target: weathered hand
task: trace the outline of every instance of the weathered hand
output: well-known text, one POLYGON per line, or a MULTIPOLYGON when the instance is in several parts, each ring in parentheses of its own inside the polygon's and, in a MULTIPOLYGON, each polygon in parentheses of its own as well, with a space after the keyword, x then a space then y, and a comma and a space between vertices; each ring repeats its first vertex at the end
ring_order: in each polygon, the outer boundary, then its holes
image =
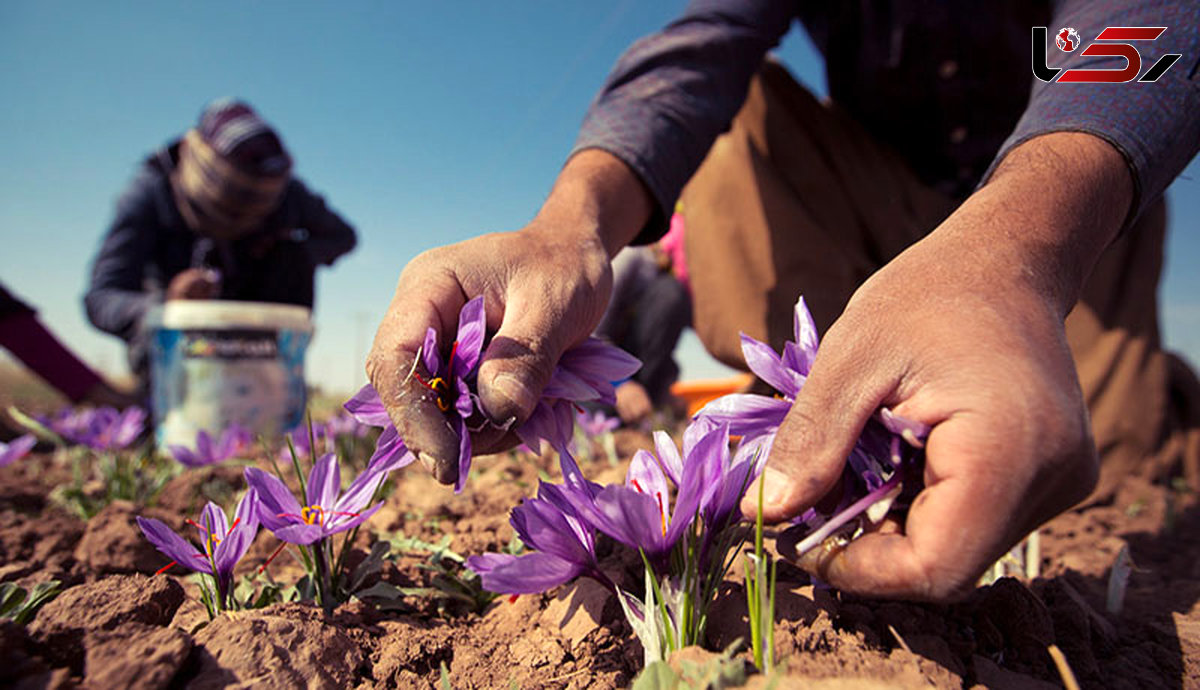
POLYGON ((198 300, 214 298, 219 292, 219 281, 215 272, 209 269, 199 268, 190 268, 181 272, 172 278, 166 290, 165 295, 165 300, 187 299, 198 300))
POLYGON ((650 418, 653 411, 653 405, 644 387, 636 381, 627 381, 616 388, 616 410, 621 420, 627 424, 639 424, 650 418))
MULTIPOLYGON (((455 332, 459 310, 471 298, 484 295, 488 331, 494 334, 483 355, 478 374, 478 392, 486 414, 498 425, 524 421, 531 412, 563 351, 587 337, 602 315, 611 289, 611 258, 648 216, 648 197, 631 171, 607 153, 587 150, 571 159, 538 216, 521 231, 487 235, 423 253, 411 261, 402 273, 389 309, 379 328, 367 364, 368 375, 403 440, 443 484, 457 480, 459 440, 426 388, 411 375, 428 327, 433 327, 444 337, 455 332)), ((492 452, 516 441, 499 431, 474 435, 473 447, 477 453, 492 452)))
POLYGON ((1032 529, 1085 497, 1096 483, 1098 466, 1084 405, 1062 322, 1096 256, 1116 232, 1128 208, 1131 186, 1122 158, 1104 142, 1081 134, 1055 134, 1033 140, 1014 151, 994 178, 928 237, 911 247, 865 282, 826 335, 805 386, 780 429, 764 476, 766 517, 776 520, 792 517, 820 500, 835 484, 852 445, 869 416, 881 406, 933 426, 927 445, 924 487, 911 506, 904 525, 890 524, 832 553, 815 548, 800 564, 840 589, 877 596, 948 600, 968 592, 983 570, 1032 529), (1084 170, 1056 168, 1069 154, 1082 156, 1084 170), (1046 194, 1047 167, 1059 187, 1046 194))

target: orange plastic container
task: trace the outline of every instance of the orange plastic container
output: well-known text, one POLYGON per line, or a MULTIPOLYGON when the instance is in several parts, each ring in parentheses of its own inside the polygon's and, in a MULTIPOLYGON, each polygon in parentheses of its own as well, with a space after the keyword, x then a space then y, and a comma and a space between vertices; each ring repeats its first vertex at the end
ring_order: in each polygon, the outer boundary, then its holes
POLYGON ((745 373, 726 378, 716 379, 703 379, 687 381, 679 381, 673 384, 670 389, 672 394, 686 401, 688 409, 688 415, 692 416, 702 408, 705 404, 722 396, 744 390, 754 379, 753 374, 745 373))

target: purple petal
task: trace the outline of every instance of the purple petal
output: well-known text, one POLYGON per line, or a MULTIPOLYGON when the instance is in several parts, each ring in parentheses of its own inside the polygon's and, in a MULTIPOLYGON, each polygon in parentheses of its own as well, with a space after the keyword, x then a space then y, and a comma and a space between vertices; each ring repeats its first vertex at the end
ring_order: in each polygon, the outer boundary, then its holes
POLYGON ((741 348, 748 367, 757 375, 774 388, 785 395, 794 398, 799 389, 791 374, 785 367, 778 354, 768 345, 744 334, 741 334, 741 348))
POLYGON ((344 404, 344 408, 351 413, 355 419, 364 424, 377 427, 387 427, 392 423, 376 390, 369 383, 364 386, 349 400, 344 404))
POLYGON ((428 328, 426 334, 425 340, 421 351, 421 355, 426 368, 431 376, 438 376, 441 369, 438 340, 438 333, 432 328, 428 328))
POLYGON ((215 550, 214 558, 219 576, 227 577, 231 574, 235 565, 244 555, 257 535, 258 525, 255 508, 257 497, 252 488, 242 498, 235 510, 235 521, 215 550))
POLYGON ((718 425, 727 425, 731 435, 754 436, 776 430, 782 423, 792 405, 790 401, 751 394, 730 394, 719 398, 709 403, 697 413, 696 418, 706 418, 718 425))
POLYGON ((701 504, 710 502, 719 487, 723 469, 728 466, 729 434, 725 426, 713 430, 697 441, 684 460, 684 472, 665 539, 668 545, 672 545, 693 521, 701 504))
POLYGON ((657 456, 661 463, 663 472, 678 487, 683 473, 683 462, 679 450, 669 435, 662 431, 655 431, 653 437, 657 456))
POLYGON ((197 455, 207 464, 214 464, 215 458, 214 450, 211 437, 206 430, 201 429, 197 434, 196 441, 196 447, 197 455))
POLYGON ((931 428, 928 424, 905 418, 895 414, 885 407, 880 409, 879 418, 883 425, 890 431, 900 436, 911 445, 915 447, 924 447, 924 441, 929 435, 931 428))
POLYGON ((473 414, 475 405, 469 388, 464 379, 456 376, 453 384, 456 386, 457 394, 455 401, 455 409, 459 416, 465 419, 470 417, 473 414))
POLYGON ((37 440, 35 436, 31 434, 23 434, 7 444, 0 443, 0 467, 6 466, 14 462, 27 454, 36 444, 37 440))
POLYGON ((808 367, 818 351, 819 339, 815 323, 802 296, 800 297, 794 309, 794 334, 795 342, 801 352, 797 353, 807 356, 807 364, 800 373, 807 374, 808 367))
POLYGON ((584 379, 565 368, 559 364, 555 369, 548 384, 541 395, 545 398, 556 398, 574 401, 586 401, 595 399, 599 397, 599 392, 584 379))
POLYGON ((368 469, 372 471, 386 473, 405 466, 414 461, 415 457, 407 448, 394 426, 385 427, 379 438, 374 452, 368 463, 368 469))
POLYGON ((644 549, 650 556, 658 556, 665 551, 665 536, 657 501, 652 497, 622 485, 611 485, 602 489, 596 496, 594 504, 581 503, 581 513, 601 531, 630 547, 644 549))
POLYGON ((258 519, 264 526, 273 531, 300 519, 301 507, 295 497, 281 481, 276 477, 256 468, 247 467, 243 472, 248 485, 255 491, 258 498, 258 519))
POLYGON ((351 515, 335 515, 330 519, 326 521, 323 527, 323 536, 327 536, 352 529, 368 519, 383 506, 382 501, 368 509, 351 515))
POLYGON ((461 493, 465 485, 471 464, 472 445, 469 431, 466 427, 465 421, 460 418, 455 420, 456 431, 459 435, 460 441, 459 471, 454 490, 455 493, 461 493))
POLYGON ((185 540, 160 521, 152 518, 144 518, 139 516, 135 519, 145 537, 162 553, 172 560, 193 571, 211 573, 212 569, 207 559, 196 547, 185 540))
POLYGON ((634 490, 654 498, 660 510, 661 521, 664 525, 669 515, 670 501, 670 495, 665 476, 656 458, 646 450, 638 450, 633 457, 626 475, 626 485, 634 490))
POLYGON ((375 470, 368 468, 353 481, 350 486, 333 507, 336 512, 355 513, 359 511, 370 502, 379 486, 386 478, 388 472, 375 470))
POLYGON ((483 588, 493 592, 508 594, 536 594, 568 582, 582 574, 583 567, 549 554, 537 552, 518 556, 490 553, 473 556, 467 559, 467 566, 480 576, 483 588))
POLYGON ((227 517, 221 507, 209 501, 202 510, 199 522, 199 536, 202 543, 208 544, 211 537, 215 536, 217 540, 223 539, 229 531, 229 525, 227 517))
POLYGON ((327 453, 316 462, 309 474, 307 490, 308 506, 320 506, 326 509, 331 508, 336 502, 341 489, 340 480, 340 468, 335 454, 327 453))
POLYGON ((174 459, 187 467, 194 468, 204 466, 203 459, 186 446, 172 444, 167 447, 174 459))
POLYGON ((294 544, 303 545, 309 545, 325 536, 323 530, 320 526, 301 523, 293 523, 272 530, 275 536, 282 541, 294 544))
POLYGON ((484 307, 484 299, 482 295, 468 301, 460 311, 456 340, 457 344, 454 354, 454 360, 452 365, 454 374, 459 377, 465 377, 473 371, 479 360, 482 350, 486 327, 486 321, 484 307))

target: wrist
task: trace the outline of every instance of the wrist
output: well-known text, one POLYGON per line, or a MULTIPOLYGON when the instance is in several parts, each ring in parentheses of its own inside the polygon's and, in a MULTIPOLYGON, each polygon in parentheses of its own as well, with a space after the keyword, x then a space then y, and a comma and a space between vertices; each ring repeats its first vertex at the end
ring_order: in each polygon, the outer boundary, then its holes
POLYGON ((987 184, 970 197, 935 233, 967 243, 976 257, 984 257, 989 276, 1002 288, 1020 284, 1032 289, 1064 317, 1074 305, 1083 284, 1102 251, 1114 240, 1124 223, 1133 200, 1133 178, 1122 155, 1103 139, 1086 133, 1060 132, 1035 137, 1009 152, 987 184))
POLYGON ((600 248, 609 260, 636 236, 650 216, 654 200, 637 174, 615 155, 599 149, 587 149, 571 157, 559 175, 553 189, 534 220, 525 230, 534 234, 549 233, 556 238, 580 243, 585 250, 600 248))

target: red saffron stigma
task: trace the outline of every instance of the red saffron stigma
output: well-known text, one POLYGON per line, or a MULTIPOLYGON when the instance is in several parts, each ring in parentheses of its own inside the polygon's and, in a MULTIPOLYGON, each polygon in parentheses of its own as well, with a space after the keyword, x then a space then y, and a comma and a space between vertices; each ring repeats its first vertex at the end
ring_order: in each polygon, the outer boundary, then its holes
POLYGON ((165 572, 174 566, 177 565, 177 561, 171 561, 170 563, 156 571, 153 575, 158 575, 165 572))
POLYGON ((459 342, 455 340, 451 348, 447 371, 447 379, 452 380, 454 367, 454 360, 459 342))
POLYGON ((281 542, 275 551, 271 555, 258 569, 258 573, 263 573, 272 561, 276 558, 286 545, 286 542, 281 542))
POLYGON ((514 603, 518 600, 519 596, 518 594, 513 594, 508 597, 508 601, 510 604, 514 603))
MULTIPOLYGON (((639 492, 644 494, 646 493, 639 483, 637 479, 631 479, 630 481, 634 488, 639 492)), ((661 510, 661 504, 660 507, 661 510)))

